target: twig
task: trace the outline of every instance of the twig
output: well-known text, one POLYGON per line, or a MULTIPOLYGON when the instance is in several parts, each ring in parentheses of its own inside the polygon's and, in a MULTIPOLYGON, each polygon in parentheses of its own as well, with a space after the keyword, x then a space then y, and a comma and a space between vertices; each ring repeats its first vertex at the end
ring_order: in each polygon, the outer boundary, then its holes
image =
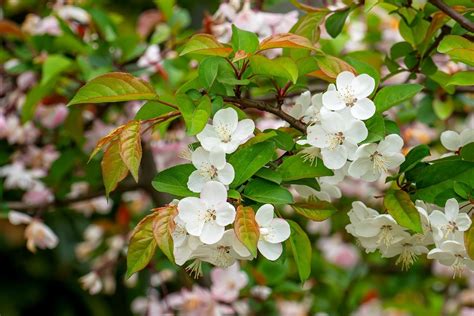
POLYGON ((232 103, 244 109, 247 108, 252 108, 256 109, 274 114, 282 119, 286 121, 292 126, 300 131, 304 133, 306 130, 306 125, 297 119, 286 113, 278 108, 273 106, 273 104, 262 101, 259 101, 247 99, 240 99, 233 97, 223 97, 224 101, 227 102, 232 103))
POLYGON ((429 2, 435 6, 454 20, 459 23, 462 27, 470 32, 474 32, 474 23, 472 22, 468 19, 446 4, 444 1, 440 0, 430 0, 429 2))

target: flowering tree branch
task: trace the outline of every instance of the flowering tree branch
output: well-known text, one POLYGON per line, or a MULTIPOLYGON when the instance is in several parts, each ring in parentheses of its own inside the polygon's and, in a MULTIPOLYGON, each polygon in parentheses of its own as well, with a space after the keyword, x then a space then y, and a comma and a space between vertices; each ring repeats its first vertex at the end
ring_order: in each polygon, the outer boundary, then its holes
POLYGON ((449 16, 454 20, 459 23, 462 27, 471 32, 474 32, 474 23, 472 22, 468 19, 446 4, 444 1, 440 0, 430 0, 429 2, 445 13, 449 16))
POLYGON ((291 126, 304 133, 306 130, 306 125, 299 120, 286 113, 279 108, 268 102, 248 99, 241 99, 233 97, 223 97, 224 101, 237 105, 240 109, 252 108, 271 113, 288 122, 291 126))

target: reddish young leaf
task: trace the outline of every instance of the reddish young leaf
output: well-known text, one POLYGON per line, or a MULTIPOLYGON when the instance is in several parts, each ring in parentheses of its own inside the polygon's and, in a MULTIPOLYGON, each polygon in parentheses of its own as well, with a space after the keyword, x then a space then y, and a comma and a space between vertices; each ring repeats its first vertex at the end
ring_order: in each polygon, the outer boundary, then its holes
POLYGON ((310 40, 304 37, 294 34, 288 33, 279 34, 273 35, 265 39, 260 43, 259 50, 263 50, 275 48, 292 48, 311 49, 311 50, 315 49, 310 40))
POLYGON ((108 134, 100 139, 96 145, 94 149, 89 158, 89 162, 106 144, 107 144, 111 142, 115 137, 117 137, 125 126, 126 125, 122 125, 113 130, 108 134))
POLYGON ((0 34, 5 34, 15 36, 20 38, 24 36, 23 32, 22 32, 20 27, 15 23, 11 21, 7 20, 0 20, 0 34))
POLYGON ((107 197, 109 193, 116 189, 118 183, 126 177, 128 173, 128 168, 124 163, 121 157, 120 152, 120 147, 119 140, 115 140, 110 143, 108 147, 105 151, 101 164, 103 180, 105 187, 107 197))
POLYGON ((196 34, 190 38, 184 47, 180 54, 180 56, 191 53, 200 55, 219 56, 226 57, 232 52, 232 48, 224 46, 222 43, 218 42, 216 38, 212 35, 208 34, 196 34))
POLYGON ((250 207, 238 206, 237 210, 236 217, 234 224, 234 230, 238 238, 246 247, 250 252, 254 258, 257 256, 257 244, 259 239, 260 233, 259 228, 257 223, 256 223, 254 210, 250 207))
POLYGON ((177 214, 177 206, 169 205, 161 208, 154 209, 156 216, 153 226, 153 231, 154 237, 158 245, 161 250, 168 258, 174 264, 173 244, 172 233, 175 228, 175 224, 174 219, 177 214))
POLYGON ((328 81, 334 81, 339 73, 345 71, 349 71, 356 74, 355 69, 350 65, 344 61, 336 57, 327 55, 319 55, 315 56, 317 61, 318 66, 320 69, 307 74, 307 75, 319 78, 328 81))
POLYGON ((134 120, 124 125, 119 135, 120 145, 120 155, 124 163, 130 171, 136 182, 138 182, 138 173, 141 159, 142 155, 142 151, 140 129, 141 124, 139 120, 134 120))

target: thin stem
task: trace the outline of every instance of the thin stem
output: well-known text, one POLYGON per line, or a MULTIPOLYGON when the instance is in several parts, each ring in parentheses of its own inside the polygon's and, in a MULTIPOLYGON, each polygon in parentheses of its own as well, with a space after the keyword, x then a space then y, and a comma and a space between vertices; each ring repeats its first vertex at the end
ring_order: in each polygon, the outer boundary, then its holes
POLYGON ((444 1, 440 0, 430 0, 429 2, 435 6, 443 12, 461 25, 462 27, 470 32, 474 32, 474 23, 472 22, 468 19, 446 4, 444 1))

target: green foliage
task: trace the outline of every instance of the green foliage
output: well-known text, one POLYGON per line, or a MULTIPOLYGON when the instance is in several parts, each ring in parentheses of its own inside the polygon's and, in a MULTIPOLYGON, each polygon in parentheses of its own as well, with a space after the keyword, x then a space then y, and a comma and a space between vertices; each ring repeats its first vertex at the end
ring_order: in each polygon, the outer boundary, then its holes
POLYGON ((157 214, 150 214, 140 221, 132 233, 128 249, 127 260, 127 277, 129 277, 133 274, 146 267, 155 254, 155 251, 157 244, 153 234, 153 223, 157 214))
POLYGON ((289 220, 288 223, 290 224, 291 232, 289 243, 291 247, 293 255, 301 282, 303 282, 309 278, 311 271, 311 258, 312 252, 311 247, 311 243, 307 235, 303 230, 296 222, 289 220))
POLYGON ((387 210, 389 214, 393 216, 397 223, 404 227, 408 228, 415 232, 419 233, 423 233, 420 216, 414 204, 411 200, 409 194, 405 192, 400 190, 386 192, 384 199, 384 206, 387 210))
POLYGON ((318 157, 312 165, 309 161, 305 162, 303 157, 300 155, 294 155, 289 157, 284 158, 282 163, 277 169, 283 180, 284 181, 290 181, 308 178, 320 177, 325 176, 329 176, 333 175, 333 172, 323 165, 323 163, 318 157))
POLYGON ((288 190, 273 182, 257 178, 250 181, 246 186, 243 195, 247 198, 254 201, 261 203, 280 204, 289 204, 293 203, 293 198, 291 194, 288 190))
POLYGON ((197 196, 197 194, 192 192, 188 189, 187 182, 190 175, 195 169, 192 164, 182 164, 167 169, 160 172, 154 179, 152 183, 153 186, 157 191, 171 194, 177 196, 183 197, 188 196, 197 196))
POLYGON ((418 84, 403 84, 399 85, 389 86, 383 88, 377 93, 375 97, 374 102, 379 113, 383 112, 412 98, 423 89, 423 86, 418 84))

